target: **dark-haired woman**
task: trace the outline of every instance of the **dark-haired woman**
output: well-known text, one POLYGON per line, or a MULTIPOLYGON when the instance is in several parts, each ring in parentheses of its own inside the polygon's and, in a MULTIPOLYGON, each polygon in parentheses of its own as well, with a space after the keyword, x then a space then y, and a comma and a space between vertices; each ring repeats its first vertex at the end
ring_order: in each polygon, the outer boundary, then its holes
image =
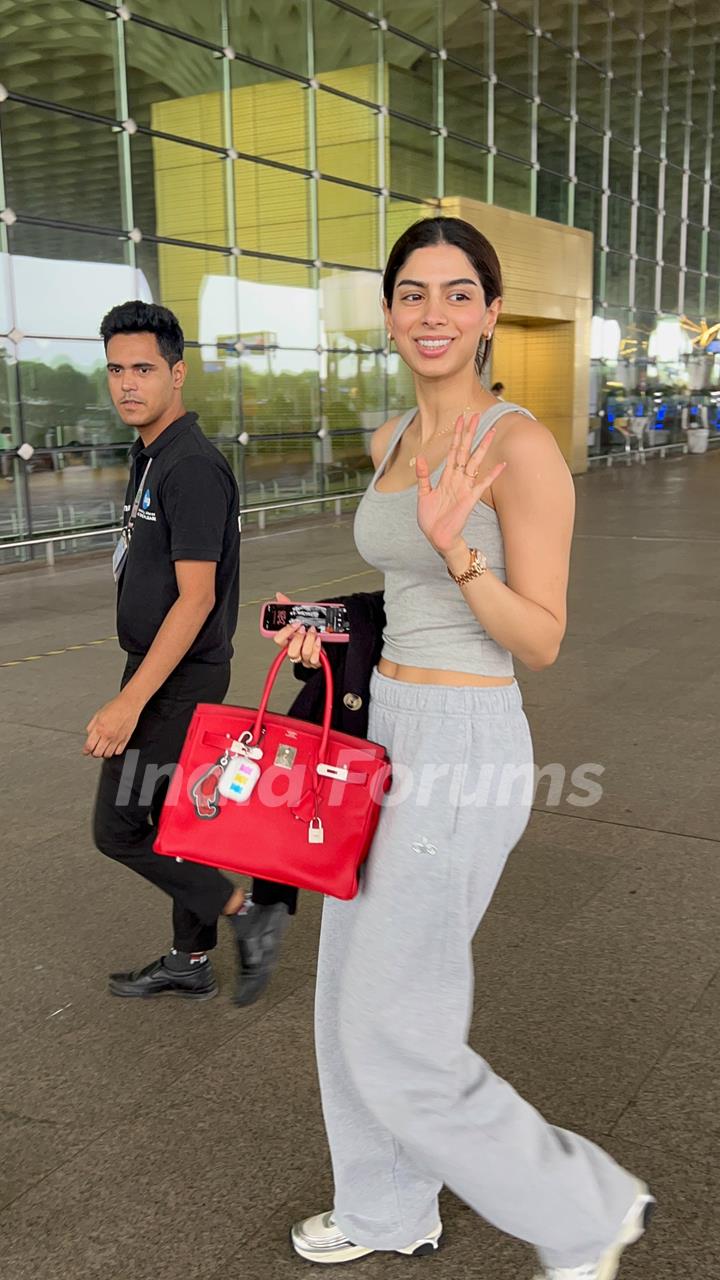
MULTIPOLYGON (((382 1249, 405 1254, 432 1253, 441 1238, 437 1193, 444 1183, 493 1225, 536 1246, 545 1280, 613 1280, 623 1248, 641 1235, 651 1199, 646 1188, 591 1142, 549 1124, 467 1045, 473 983, 470 945, 508 856, 528 823, 533 787, 532 743, 513 669, 513 656, 537 672, 555 661, 566 627, 566 592, 574 507, 572 479, 553 437, 526 409, 497 401, 480 381, 501 307, 502 281, 495 251, 472 226, 456 219, 432 218, 411 226, 391 252, 384 279, 387 330, 414 376, 417 407, 379 428, 371 446, 376 474, 357 511, 354 535, 363 558, 384 572, 386 623, 382 657, 372 680, 369 737, 386 745, 396 775, 356 900, 325 902, 318 970, 316 1032, 322 1100, 335 1178, 335 1209, 296 1224, 291 1235, 296 1252, 315 1263, 342 1263, 382 1249)), ((279 635, 293 659, 317 665, 319 642, 314 633, 279 635)))

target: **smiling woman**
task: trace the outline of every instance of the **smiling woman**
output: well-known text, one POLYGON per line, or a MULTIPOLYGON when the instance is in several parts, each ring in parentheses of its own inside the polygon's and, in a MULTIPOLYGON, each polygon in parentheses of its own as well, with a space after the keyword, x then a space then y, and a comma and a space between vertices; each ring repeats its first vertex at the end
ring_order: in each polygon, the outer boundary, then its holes
MULTIPOLYGON (((555 662, 565 630, 567 581, 574 506, 572 480, 553 435, 523 407, 498 401, 480 382, 501 307, 502 280, 497 255, 485 237, 463 220, 439 216, 416 224, 402 236, 391 253, 384 279, 384 319, 415 382, 415 406, 378 429, 371 444, 376 473, 356 512, 355 537, 359 553, 385 577, 382 653, 370 684, 369 737, 387 748, 395 779, 389 807, 383 808, 360 893, 351 903, 326 898, 318 966, 316 1020, 321 1090, 336 1186, 334 1211, 297 1222, 292 1235, 295 1250, 309 1261, 340 1264, 381 1250, 424 1255, 437 1249, 442 1232, 436 1195, 444 1182, 492 1224, 536 1246, 546 1280, 614 1280, 622 1247, 642 1235, 648 1190, 580 1135, 554 1130, 466 1044, 473 980, 470 945, 506 862, 529 819, 534 787, 532 742, 512 659, 538 670, 555 662)), ((319 642, 312 628, 306 637, 287 637, 292 656, 317 666, 319 642)))

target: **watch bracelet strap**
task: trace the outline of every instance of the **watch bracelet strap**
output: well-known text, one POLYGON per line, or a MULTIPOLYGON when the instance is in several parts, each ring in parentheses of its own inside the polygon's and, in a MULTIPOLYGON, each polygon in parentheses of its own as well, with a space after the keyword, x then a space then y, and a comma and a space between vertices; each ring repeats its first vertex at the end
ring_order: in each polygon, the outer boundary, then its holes
POLYGON ((475 578, 481 576, 487 571, 487 561, 485 555, 476 548, 470 548, 470 555, 471 559, 469 568, 460 575, 455 575, 447 565, 447 570, 449 575, 457 585, 461 586, 466 584, 475 578))

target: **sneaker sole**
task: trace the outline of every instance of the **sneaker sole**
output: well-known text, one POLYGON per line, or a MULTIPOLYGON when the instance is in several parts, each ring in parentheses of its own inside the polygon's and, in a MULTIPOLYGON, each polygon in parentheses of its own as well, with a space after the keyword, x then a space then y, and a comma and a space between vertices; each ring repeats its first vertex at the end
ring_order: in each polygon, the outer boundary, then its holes
POLYGON ((306 1250, 296 1243, 292 1229, 289 1237, 293 1254, 312 1265, 338 1265, 360 1260, 378 1252, 385 1252, 399 1256, 420 1257, 430 1256, 438 1252, 442 1238, 442 1231, 437 1237, 434 1242, 430 1240, 425 1241, 412 1250, 395 1250, 381 1251, 360 1246, 351 1246, 334 1252, 330 1251, 323 1255, 306 1250))
POLYGON ((173 988, 160 991, 136 991, 119 989, 109 982, 108 989, 110 994, 117 998, 128 998, 148 1000, 166 997, 174 997, 191 1000, 202 1001, 213 999, 218 993, 220 989, 216 986, 208 990, 197 992, 173 988))

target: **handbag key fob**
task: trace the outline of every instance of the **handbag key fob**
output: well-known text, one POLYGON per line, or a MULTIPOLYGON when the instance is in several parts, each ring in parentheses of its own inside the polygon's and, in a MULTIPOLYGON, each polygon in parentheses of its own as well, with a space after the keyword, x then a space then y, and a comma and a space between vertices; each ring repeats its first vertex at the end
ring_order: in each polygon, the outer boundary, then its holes
POLYGON ((248 800, 261 774, 260 768, 256 761, 248 756, 233 756, 225 768, 218 784, 218 792, 227 799, 238 803, 242 803, 248 800))

